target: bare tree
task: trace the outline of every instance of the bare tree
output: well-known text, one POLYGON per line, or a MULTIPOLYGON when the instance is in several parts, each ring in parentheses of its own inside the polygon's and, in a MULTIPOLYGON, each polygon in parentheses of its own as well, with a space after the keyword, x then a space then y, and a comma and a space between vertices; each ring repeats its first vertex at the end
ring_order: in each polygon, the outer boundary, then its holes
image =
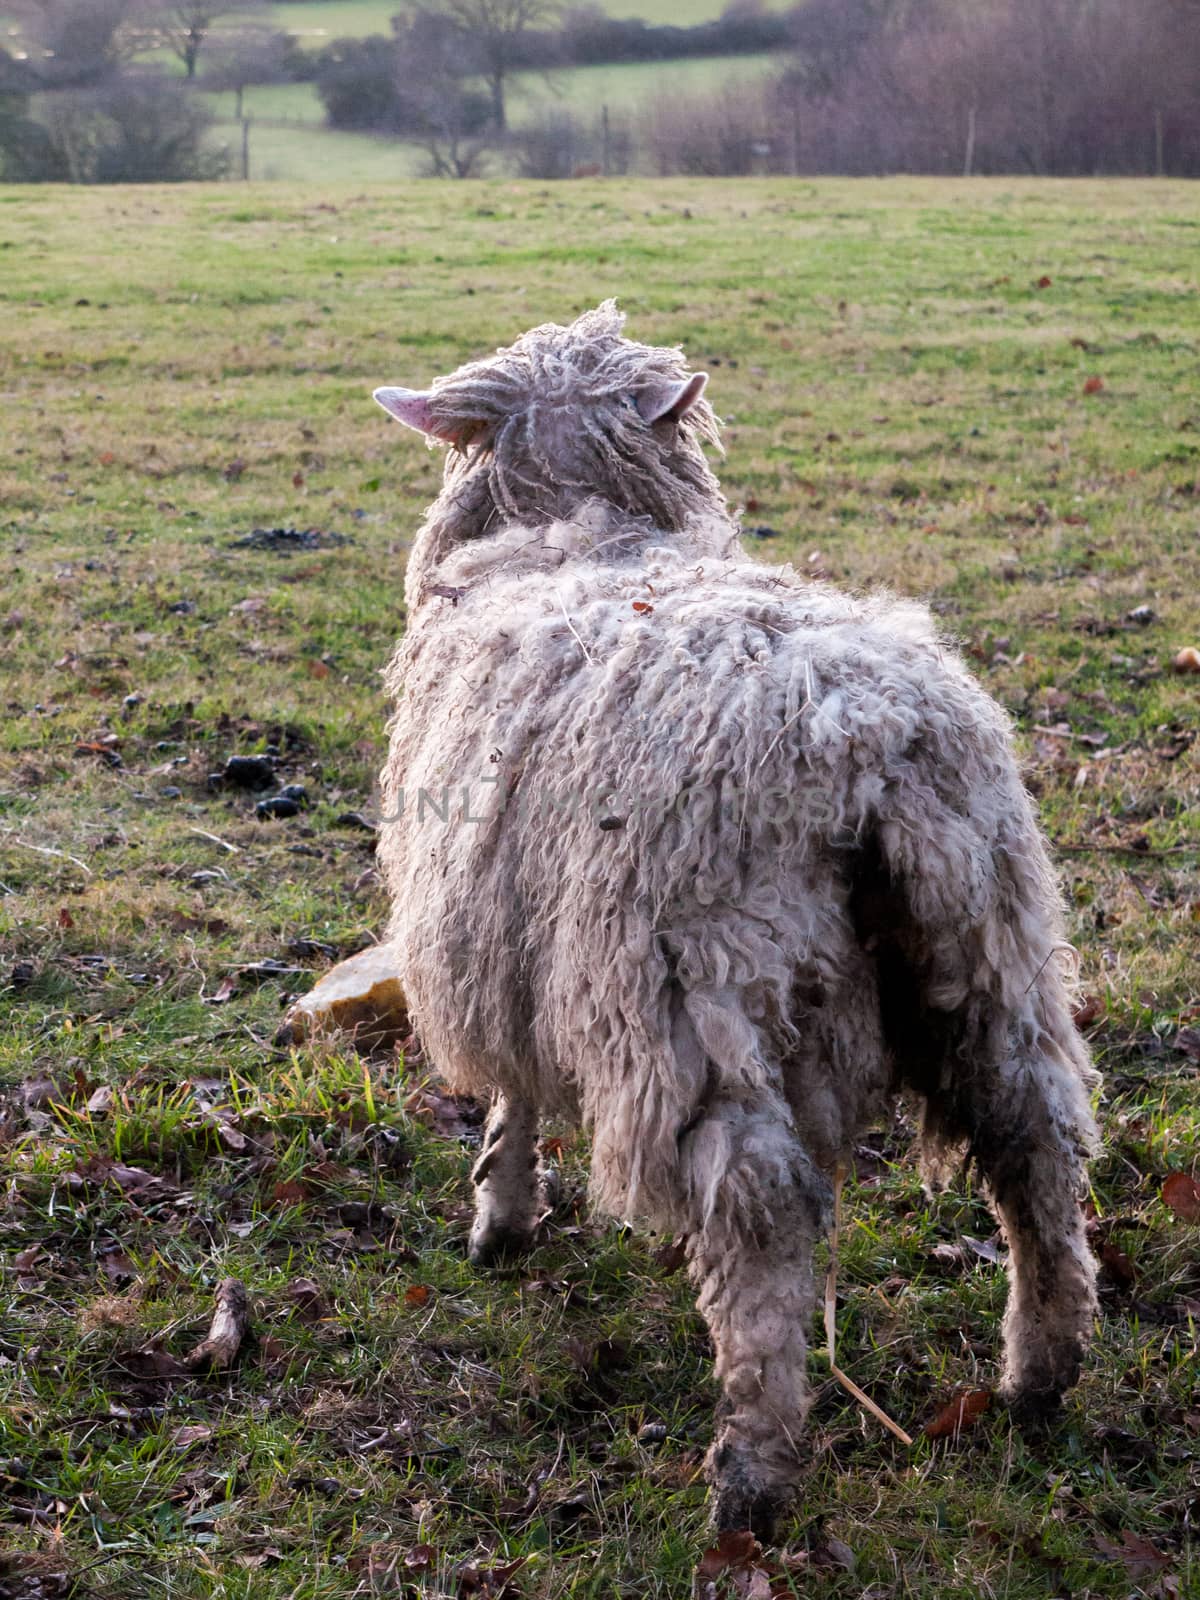
POLYGON ((263 7, 258 0, 165 0, 158 14, 157 21, 162 35, 173 52, 183 64, 188 79, 195 79, 198 59, 216 22, 222 17, 251 10, 260 11, 263 7))
POLYGON ((459 36, 464 53, 478 62, 479 73, 486 79, 490 96, 494 131, 500 135, 507 131, 506 86, 510 74, 519 65, 522 40, 536 29, 552 26, 561 19, 563 12, 562 0, 409 0, 409 10, 430 17, 442 18, 451 23, 459 36))
POLYGON ((284 32, 260 26, 248 27, 224 30, 211 40, 206 50, 206 63, 203 80, 204 88, 233 89, 236 98, 235 115, 239 121, 243 117, 243 91, 248 85, 291 82, 295 75, 298 46, 294 37, 284 32))
POLYGON ((138 49, 137 27, 146 9, 146 0, 11 0, 6 9, 15 19, 35 72, 47 86, 83 86, 103 81, 138 49))

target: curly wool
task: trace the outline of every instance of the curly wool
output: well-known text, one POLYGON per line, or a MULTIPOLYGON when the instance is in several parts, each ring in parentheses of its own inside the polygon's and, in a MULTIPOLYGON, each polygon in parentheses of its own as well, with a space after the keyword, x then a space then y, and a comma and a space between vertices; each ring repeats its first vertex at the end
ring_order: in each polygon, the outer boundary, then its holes
POLYGON ((704 402, 671 423, 646 426, 630 396, 688 377, 682 355, 622 339, 618 314, 607 305, 568 328, 545 327, 434 386, 431 401, 461 443, 414 549, 408 577, 409 627, 386 678, 395 699, 379 850, 394 904, 391 926, 415 1023, 432 1060, 458 1091, 501 1097, 480 1174, 478 1233, 493 1222, 527 1233, 533 1212, 528 1176, 537 1112, 576 1116, 592 1131, 592 1195, 603 1208, 691 1234, 692 1265, 731 1410, 710 1462, 723 1519, 795 1478, 792 1430, 802 1416, 804 1326, 811 1307, 810 1241, 828 1207, 828 1174, 899 1087, 923 1098, 930 1152, 970 1147, 998 1202, 1014 1250, 1005 1380, 1013 1394, 1057 1390, 1072 1379, 1091 1310, 1091 1275, 1074 1196, 1094 1133, 1088 1100, 1095 1078, 1072 1022, 1057 888, 1000 712, 919 606, 884 595, 858 599, 749 560, 698 445, 717 425, 704 402))

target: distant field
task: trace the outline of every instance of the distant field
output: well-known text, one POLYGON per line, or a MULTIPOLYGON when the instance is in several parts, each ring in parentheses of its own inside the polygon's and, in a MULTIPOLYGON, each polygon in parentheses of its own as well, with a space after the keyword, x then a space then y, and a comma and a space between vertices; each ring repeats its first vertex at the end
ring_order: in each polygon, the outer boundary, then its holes
MULTIPOLYGON (((244 95, 244 111, 251 119, 251 177, 259 180, 367 182, 399 175, 412 176, 422 171, 423 156, 418 147, 398 141, 327 129, 319 96, 311 83, 249 86, 244 95)), ((587 125, 598 119, 605 104, 616 114, 634 113, 660 96, 680 96, 719 88, 732 90, 774 69, 778 59, 770 55, 749 55, 576 68, 549 76, 526 74, 515 77, 510 92, 510 119, 514 129, 546 112, 565 108, 587 125)), ((240 152, 241 129, 233 122, 234 96, 231 91, 206 95, 220 121, 213 138, 240 152)))
MULTIPOLYGON (((307 46, 316 48, 334 37, 355 37, 390 31, 388 19, 401 8, 392 0, 282 0, 273 10, 276 24, 297 35, 307 46)), ((637 17, 651 23, 686 26, 718 18, 728 0, 596 0, 601 9, 616 17, 637 17)))
POLYGON ((833 1380, 818 1350, 805 1492, 779 1532, 792 1566, 776 1600, 1189 1600, 1200 1593, 1196 1532, 1200 1230, 1165 1201, 1165 1180, 1200 1173, 1200 679, 1170 670, 1177 649, 1196 645, 1200 511, 1200 186, 1174 182, 700 181, 459 184, 301 184, 0 189, 0 384, 8 431, 0 471, 0 1589, 3 1600, 499 1600, 470 1570, 526 1561, 504 1600, 686 1600, 708 1535, 700 1463, 713 1426, 708 1344, 685 1279, 652 1240, 588 1212, 583 1139, 563 1131, 564 1203, 530 1261, 508 1273, 475 1272, 464 1258, 475 1123, 424 1087, 425 1063, 272 1047, 283 998, 385 926, 372 837, 346 815, 373 812, 385 734, 380 669, 403 625, 404 559, 442 463, 370 402, 377 383, 420 384, 533 325, 619 294, 634 338, 685 344, 727 425, 721 477, 762 558, 927 600, 1009 713, 1062 877, 1103 1088, 1091 1207, 1103 1271, 1096 1345, 1079 1388, 1046 1438, 1022 1436, 995 1405, 958 1440, 920 1435, 953 1395, 994 1385, 1004 1247, 973 1183, 926 1201, 898 1118, 868 1133, 847 1190, 837 1298, 839 1360, 917 1442, 901 1448, 833 1380), (230 1373, 180 1377, 170 1363, 200 1339, 226 1274, 248 1285, 255 1329, 230 1373), (272 749, 312 803, 301 817, 259 822, 252 797, 207 785, 228 756, 272 749), (237 543, 251 530, 292 526, 348 541, 287 554, 237 543))

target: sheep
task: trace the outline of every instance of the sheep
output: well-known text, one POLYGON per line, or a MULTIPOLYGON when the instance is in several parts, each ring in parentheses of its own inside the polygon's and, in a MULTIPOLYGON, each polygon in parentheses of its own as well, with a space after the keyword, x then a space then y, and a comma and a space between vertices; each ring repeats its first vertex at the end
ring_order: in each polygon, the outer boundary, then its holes
POLYGON ((1056 881, 1012 752, 1010 726, 920 605, 885 595, 853 596, 749 559, 701 445, 719 445, 719 422, 681 351, 633 342, 611 300, 566 326, 548 324, 420 391, 385 386, 374 397, 396 419, 448 448, 443 486, 413 544, 406 574, 407 630, 385 674, 393 699, 379 850, 393 906, 390 930, 417 1035, 452 1089, 492 1100, 477 1166, 469 1257, 481 1267, 531 1246, 540 1216, 539 1117, 569 1118, 591 1133, 590 1198, 600 1211, 686 1236, 688 1267, 712 1341, 724 1403, 706 1466, 716 1527, 768 1533, 798 1484, 806 1405, 806 1337, 814 1307, 813 1247, 830 1223, 832 1177, 859 1133, 903 1091, 921 1106, 924 1168, 934 1177, 964 1158, 977 1167, 1008 1242, 1010 1281, 999 1392, 1022 1420, 1048 1416, 1078 1376, 1096 1305, 1080 1200, 1096 1136, 1089 1100, 1097 1079, 1072 1019, 1069 960, 1056 881))

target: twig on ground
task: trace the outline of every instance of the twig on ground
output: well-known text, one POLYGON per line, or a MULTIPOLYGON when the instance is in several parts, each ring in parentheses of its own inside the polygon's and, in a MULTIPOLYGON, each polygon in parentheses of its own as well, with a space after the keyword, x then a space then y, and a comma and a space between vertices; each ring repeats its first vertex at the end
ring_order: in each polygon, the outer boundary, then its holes
POLYGON ((88 876, 92 875, 91 869, 83 862, 76 857, 58 849, 36 845, 22 839, 9 830, 5 830, 5 835, 14 845, 36 853, 67 860, 78 867, 88 876))
POLYGON ((231 853, 240 853, 240 847, 230 843, 216 835, 195 826, 191 826, 188 831, 206 839, 218 845, 231 853))

